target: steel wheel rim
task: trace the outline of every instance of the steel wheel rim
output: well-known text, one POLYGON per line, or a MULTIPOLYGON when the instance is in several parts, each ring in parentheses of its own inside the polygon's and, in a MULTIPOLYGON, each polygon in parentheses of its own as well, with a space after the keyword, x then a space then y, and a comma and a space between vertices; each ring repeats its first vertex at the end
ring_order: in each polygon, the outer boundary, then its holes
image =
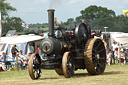
POLYGON ((38 65, 40 65, 39 60, 37 58, 35 53, 31 55, 28 65, 28 68, 29 74, 32 80, 33 78, 33 80, 38 79, 41 75, 41 69, 35 67, 38 65))
POLYGON ((98 74, 103 73, 104 70, 106 65, 106 58, 102 56, 107 53, 104 51, 106 51, 104 47, 103 48, 104 43, 100 43, 102 42, 100 40, 96 40, 96 42, 94 44, 92 51, 92 56, 93 64, 97 73, 98 74), (96 46, 96 44, 97 44, 97 45, 96 46))
POLYGON ((86 68, 89 74, 94 75, 100 74, 104 72, 106 65, 106 52, 104 44, 101 39, 95 38, 91 38, 93 39, 89 39, 86 44, 84 55, 85 60, 84 58, 86 68))
POLYGON ((65 52, 63 58, 62 62, 63 72, 65 77, 68 78, 72 77, 74 74, 74 65, 73 58, 70 53, 71 52, 65 52))
POLYGON ((73 58, 71 58, 70 54, 68 58, 67 56, 67 64, 68 74, 72 77, 74 74, 74 68, 73 65, 74 67, 73 62, 73 58))
POLYGON ((56 73, 59 75, 63 75, 63 70, 61 69, 55 69, 56 73))

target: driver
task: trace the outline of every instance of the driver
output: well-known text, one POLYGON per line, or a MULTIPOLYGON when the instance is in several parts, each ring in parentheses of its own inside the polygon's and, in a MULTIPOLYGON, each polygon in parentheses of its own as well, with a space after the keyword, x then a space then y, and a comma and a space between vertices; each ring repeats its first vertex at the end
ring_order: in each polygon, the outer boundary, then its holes
POLYGON ((89 35, 89 39, 91 36, 91 28, 89 24, 88 25, 86 20, 84 20, 84 24, 86 25, 89 35))

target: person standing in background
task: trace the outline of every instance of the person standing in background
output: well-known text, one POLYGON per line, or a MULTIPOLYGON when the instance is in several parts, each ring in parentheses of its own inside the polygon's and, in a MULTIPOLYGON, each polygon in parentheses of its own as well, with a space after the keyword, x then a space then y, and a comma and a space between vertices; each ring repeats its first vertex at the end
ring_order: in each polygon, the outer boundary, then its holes
POLYGON ((111 53, 109 53, 109 51, 106 52, 107 56, 107 64, 110 65, 111 59, 111 53))
MULTIPOLYGON (((113 63, 115 64, 115 56, 114 55, 115 49, 117 46, 114 40, 113 43, 111 47, 113 56, 110 58, 114 58, 113 59, 113 63)), ((112 63, 112 59, 111 59, 111 63, 112 63)))
POLYGON ((36 49, 37 50, 35 50, 37 54, 41 55, 41 50, 39 49, 39 45, 38 44, 36 49))
POLYGON ((28 48, 28 52, 26 53, 30 53, 33 54, 34 52, 34 48, 32 44, 33 43, 29 43, 28 48))
POLYGON ((127 64, 128 60, 128 47, 127 47, 125 52, 126 62, 127 64))
POLYGON ((119 58, 118 54, 119 56, 118 49, 119 48, 115 48, 114 56, 115 58, 116 63, 118 63, 119 58))
POLYGON ((12 55, 13 59, 14 60, 15 60, 16 54, 18 51, 16 48, 16 44, 15 46, 14 44, 11 50, 12 55))

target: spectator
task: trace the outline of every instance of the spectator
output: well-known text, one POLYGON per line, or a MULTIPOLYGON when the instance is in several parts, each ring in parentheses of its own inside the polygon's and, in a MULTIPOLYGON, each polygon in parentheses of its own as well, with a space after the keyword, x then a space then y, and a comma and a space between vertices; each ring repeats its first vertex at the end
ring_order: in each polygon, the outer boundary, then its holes
POLYGON ((111 53, 107 52, 107 64, 110 65, 111 59, 111 53))
POLYGON ((6 52, 3 52, 1 57, 0 58, 0 69, 5 71, 6 70, 5 61, 7 61, 7 57, 8 58, 5 53, 6 52))
MULTIPOLYGON (((121 47, 119 43, 120 42, 117 42, 118 54, 119 54, 119 50, 121 47)), ((119 55, 118 56, 119 59, 119 55)))
POLYGON ((115 48, 114 55, 116 62, 117 64, 118 62, 118 48, 115 48))
POLYGON ((91 38, 94 38, 95 32, 94 30, 91 30, 91 38))
POLYGON ((24 57, 22 50, 19 51, 19 56, 23 59, 25 59, 25 55, 24 57))
POLYGON ((41 59, 43 62, 44 63, 47 59, 47 55, 43 53, 42 52, 41 59))
MULTIPOLYGON (((118 46, 116 44, 114 40, 112 46, 111 46, 112 54, 113 54, 111 61, 113 59, 113 62, 115 64, 115 56, 114 56, 115 48, 118 46)), ((111 62, 112 62, 112 61, 111 62)))
POLYGON ((36 52, 37 54, 41 55, 41 52, 39 48, 39 45, 37 45, 36 52))
POLYGON ((23 69, 27 67, 27 61, 26 63, 27 59, 24 55, 23 56, 22 50, 20 50, 19 55, 21 58, 22 67, 23 69))
POLYGON ((127 47, 125 52, 126 60, 126 64, 128 61, 128 49, 127 47))
POLYGON ((15 60, 16 54, 18 51, 16 48, 16 44, 15 46, 14 44, 11 50, 12 55, 13 59, 14 60, 15 60))
POLYGON ((32 44, 33 43, 29 43, 28 48, 28 53, 29 53, 33 54, 34 52, 34 48, 32 44))
POLYGON ((25 66, 29 65, 28 64, 29 59, 31 55, 31 53, 27 53, 27 55, 25 55, 25 66))
POLYGON ((18 59, 18 63, 20 70, 22 67, 22 61, 20 56, 19 55, 18 53, 17 55, 18 59))
POLYGON ((25 55, 25 57, 28 61, 31 55, 31 53, 27 53, 27 55, 25 55))
POLYGON ((120 50, 121 59, 121 63, 122 65, 126 64, 125 55, 125 53, 123 53, 123 49, 120 50))

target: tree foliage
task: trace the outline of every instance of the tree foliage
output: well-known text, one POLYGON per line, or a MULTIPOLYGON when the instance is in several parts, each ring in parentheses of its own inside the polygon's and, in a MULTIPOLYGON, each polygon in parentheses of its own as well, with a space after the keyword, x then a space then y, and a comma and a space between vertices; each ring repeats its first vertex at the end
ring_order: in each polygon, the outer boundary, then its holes
POLYGON ((0 8, 2 16, 2 19, 4 19, 4 17, 7 17, 9 12, 12 11, 16 11, 16 8, 12 7, 9 3, 6 2, 6 0, 0 0, 0 8))
POLYGON ((22 29, 21 24, 23 21, 18 17, 6 17, 6 20, 4 24, 3 25, 3 30, 1 31, 6 32, 9 30, 17 30, 18 32, 23 31, 23 27, 22 29))
POLYGON ((83 19, 88 21, 89 23, 97 19, 102 18, 111 17, 115 17, 115 12, 111 10, 109 10, 106 8, 100 6, 98 7, 95 5, 91 5, 93 6, 88 6, 90 7, 86 8, 80 12, 82 15, 82 17, 83 19))
POLYGON ((21 27, 21 23, 23 23, 22 19, 18 17, 10 17, 9 14, 11 11, 16 11, 16 8, 12 7, 9 2, 8 4, 6 1, 7 0, 0 0, 0 8, 2 16, 2 21, 6 22, 3 24, 2 25, 2 29, 3 27, 2 31, 3 33, 7 33, 10 29, 11 30, 23 31, 23 28, 21 27))
MULTIPOLYGON (((79 23, 80 23, 85 20, 89 23, 87 24, 90 24, 92 29, 99 29, 103 31, 104 31, 104 27, 108 27, 107 31, 117 31, 128 32, 128 17, 123 16, 125 15, 120 15, 116 16, 114 11, 106 8, 107 7, 95 6, 97 5, 92 5, 88 7, 83 10, 80 11, 81 15, 77 17, 76 17, 74 22, 79 23)), ((69 24, 69 18, 66 23, 67 24, 69 24)))

